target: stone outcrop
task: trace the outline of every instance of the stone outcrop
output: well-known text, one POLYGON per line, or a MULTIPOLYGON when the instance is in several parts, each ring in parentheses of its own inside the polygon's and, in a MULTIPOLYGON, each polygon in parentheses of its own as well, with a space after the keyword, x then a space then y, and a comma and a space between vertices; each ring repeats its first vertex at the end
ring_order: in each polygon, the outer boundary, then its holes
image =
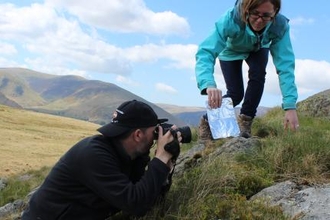
POLYGON ((255 195, 251 197, 251 200, 261 200, 272 206, 280 206, 285 214, 292 218, 296 219, 305 220, 330 220, 330 185, 326 185, 314 186, 310 187, 306 186, 302 188, 297 184, 290 181, 280 183, 276 184, 261 191, 255 195))

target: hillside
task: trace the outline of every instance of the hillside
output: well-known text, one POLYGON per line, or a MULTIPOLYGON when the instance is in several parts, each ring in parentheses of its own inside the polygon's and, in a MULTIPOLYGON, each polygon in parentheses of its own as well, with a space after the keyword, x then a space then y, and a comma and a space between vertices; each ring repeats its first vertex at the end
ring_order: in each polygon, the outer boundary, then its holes
POLYGON ((298 107, 299 111, 303 113, 305 115, 313 117, 323 117, 330 118, 330 89, 321 92, 309 97, 303 101, 299 103, 298 102, 298 107))
POLYGON ((89 135, 99 133, 95 130, 100 126, 96 124, 80 120, 23 110, 0 105, 0 132, 1 136, 0 149, 0 177, 4 177, 32 170, 39 169, 44 166, 52 166, 66 150, 79 140, 89 135))
POLYGON ((121 88, 114 84, 95 80, 90 80, 77 76, 64 75, 66 76, 45 74, 26 69, 18 68, 0 68, 0 104, 51 114, 79 119, 95 123, 102 124, 109 122, 115 109, 124 101, 136 99, 148 103, 160 117, 169 119, 169 122, 180 126, 185 124, 185 123, 156 105, 128 91, 121 88))

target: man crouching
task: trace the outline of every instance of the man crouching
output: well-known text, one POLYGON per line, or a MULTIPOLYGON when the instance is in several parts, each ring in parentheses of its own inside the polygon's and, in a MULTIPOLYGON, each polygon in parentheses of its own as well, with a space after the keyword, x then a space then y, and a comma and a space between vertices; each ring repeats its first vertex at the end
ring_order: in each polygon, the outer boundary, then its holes
MULTIPOLYGON (((115 111, 111 122, 98 129, 101 134, 96 135, 83 139, 66 152, 55 165, 38 190, 32 195, 27 208, 23 213, 22 220, 60 220, 86 219, 103 220, 121 211, 133 216, 143 216, 150 210, 157 200, 163 193, 165 183, 173 166, 171 159, 173 155, 164 149, 165 145, 172 142, 174 138, 170 131, 163 134, 163 128, 158 125, 168 120, 159 118, 149 105, 139 101, 133 100, 122 103, 115 111), (150 160, 149 153, 154 143, 156 129, 158 133, 157 146, 154 157, 150 160)), ((177 140, 182 141, 181 133, 177 132, 177 140)))

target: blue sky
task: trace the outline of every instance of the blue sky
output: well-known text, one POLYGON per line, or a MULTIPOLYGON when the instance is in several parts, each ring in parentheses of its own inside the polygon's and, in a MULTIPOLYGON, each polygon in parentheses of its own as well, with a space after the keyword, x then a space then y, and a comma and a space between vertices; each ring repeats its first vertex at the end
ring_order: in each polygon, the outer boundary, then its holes
MULTIPOLYGON (((0 56, 0 67, 22 67, 45 73, 63 75, 71 74, 83 76, 88 79, 98 80, 113 83, 153 103, 163 103, 184 106, 195 106, 204 107, 207 96, 201 96, 196 84, 194 69, 195 60, 194 56, 198 45, 208 34, 216 21, 228 8, 233 6, 235 0, 220 1, 214 0, 197 1, 185 0, 113 0, 109 1, 99 0, 22 0, 8 1, 0 0, 0 56)), ((330 0, 307 1, 295 0, 282 1, 282 13, 290 19, 292 42, 296 58, 296 79, 299 95, 299 101, 303 100, 312 95, 330 88, 330 49, 329 38, 330 16, 328 11, 330 7, 330 0)), ((273 107, 281 105, 281 95, 274 67, 271 58, 267 70, 267 75, 264 95, 261 102, 261 106, 273 107)), ((218 86, 225 93, 225 85, 217 62, 215 74, 218 86)), ((246 77, 247 68, 244 64, 243 69, 246 77)))

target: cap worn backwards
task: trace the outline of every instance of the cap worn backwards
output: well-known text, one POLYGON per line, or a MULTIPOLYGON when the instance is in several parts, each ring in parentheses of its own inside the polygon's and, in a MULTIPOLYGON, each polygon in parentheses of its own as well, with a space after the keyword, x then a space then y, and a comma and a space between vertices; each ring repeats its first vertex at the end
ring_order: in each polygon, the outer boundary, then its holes
POLYGON ((142 128, 154 126, 161 123, 168 121, 168 119, 158 119, 158 116, 150 106, 143 102, 135 100, 127 101, 123 103, 114 111, 111 122, 99 128, 98 131, 104 135, 108 137, 114 137, 122 134, 134 128, 142 128))

